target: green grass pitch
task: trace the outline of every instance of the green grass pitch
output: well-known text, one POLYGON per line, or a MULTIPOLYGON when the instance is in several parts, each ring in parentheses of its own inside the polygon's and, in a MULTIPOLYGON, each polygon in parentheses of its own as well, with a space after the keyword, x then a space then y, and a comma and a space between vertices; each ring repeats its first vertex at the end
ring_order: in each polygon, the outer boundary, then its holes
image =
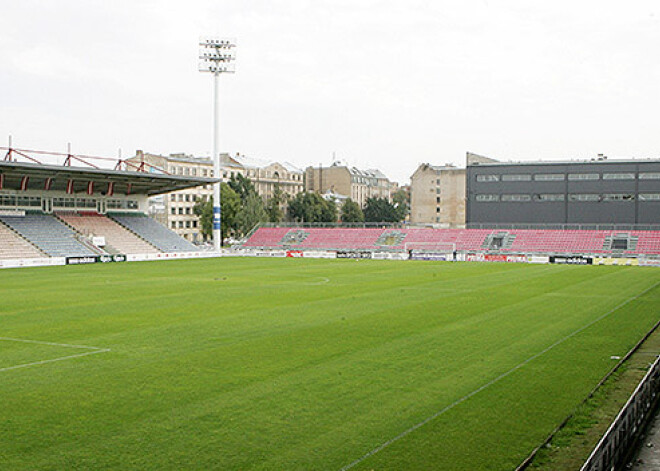
POLYGON ((562 421, 614 364, 611 355, 623 356, 658 320, 660 312, 660 271, 653 268, 288 259, 223 259, 218 259, 8 270, 0 273, 0 469, 51 470, 181 470, 369 470, 374 469, 511 470, 562 421))

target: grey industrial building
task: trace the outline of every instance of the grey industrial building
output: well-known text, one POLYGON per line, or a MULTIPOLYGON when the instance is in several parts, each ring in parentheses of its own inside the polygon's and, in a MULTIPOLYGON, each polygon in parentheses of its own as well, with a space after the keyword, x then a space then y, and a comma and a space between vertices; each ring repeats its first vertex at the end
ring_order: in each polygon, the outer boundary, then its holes
POLYGON ((468 153, 466 179, 466 222, 469 228, 483 224, 581 224, 645 225, 660 224, 660 160, 610 160, 602 156, 593 160, 581 161, 546 162, 540 161, 511 163, 499 161, 468 153))

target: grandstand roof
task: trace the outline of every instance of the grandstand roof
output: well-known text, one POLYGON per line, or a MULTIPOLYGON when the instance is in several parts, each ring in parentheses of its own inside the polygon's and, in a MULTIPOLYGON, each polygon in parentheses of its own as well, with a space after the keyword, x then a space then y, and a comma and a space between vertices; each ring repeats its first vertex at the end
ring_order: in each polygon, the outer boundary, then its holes
POLYGON ((142 194, 150 196, 217 182, 216 178, 196 177, 167 174, 152 168, 150 172, 105 169, 99 168, 68 166, 43 164, 9 161, 0 161, 0 173, 4 175, 3 182, 3 189, 20 189, 23 177, 27 177, 27 189, 36 190, 45 189, 45 182, 51 177, 50 191, 65 191, 69 181, 73 181, 73 192, 80 192, 85 191, 89 182, 94 182, 95 192, 102 192, 106 190, 109 183, 114 182, 114 194, 142 194))

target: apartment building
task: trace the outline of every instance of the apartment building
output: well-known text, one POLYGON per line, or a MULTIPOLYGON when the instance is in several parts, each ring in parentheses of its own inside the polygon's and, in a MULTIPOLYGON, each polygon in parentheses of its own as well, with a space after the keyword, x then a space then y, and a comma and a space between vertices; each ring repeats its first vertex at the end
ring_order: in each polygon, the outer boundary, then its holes
POLYGON ((432 224, 439 227, 463 227, 465 223, 465 180, 466 170, 449 165, 439 166, 424 163, 419 166, 411 177, 410 194, 411 203, 410 222, 416 224, 432 224))
POLYGON ((392 196, 398 189, 398 184, 389 180, 382 172, 376 169, 362 170, 344 165, 334 164, 329 167, 308 167, 305 171, 305 190, 311 192, 318 192, 323 194, 329 192, 345 196, 350 198, 362 207, 366 204, 367 199, 372 197, 379 198, 384 198, 391 202, 392 196))
MULTIPOLYGON (((288 163, 271 162, 239 155, 221 154, 222 177, 225 182, 233 176, 242 175, 250 179, 254 184, 258 194, 266 200, 272 197, 275 186, 279 185, 283 193, 291 197, 303 190, 303 171, 288 163)), ((205 185, 167 194, 150 202, 149 214, 181 236, 192 242, 202 242, 201 228, 198 217, 192 212, 196 201, 208 201, 213 195, 213 185, 205 185)), ((139 166, 143 161, 175 175, 210 177, 214 176, 213 163, 209 157, 197 157, 180 153, 167 155, 151 154, 138 150, 135 156, 126 160, 132 165, 139 166)))

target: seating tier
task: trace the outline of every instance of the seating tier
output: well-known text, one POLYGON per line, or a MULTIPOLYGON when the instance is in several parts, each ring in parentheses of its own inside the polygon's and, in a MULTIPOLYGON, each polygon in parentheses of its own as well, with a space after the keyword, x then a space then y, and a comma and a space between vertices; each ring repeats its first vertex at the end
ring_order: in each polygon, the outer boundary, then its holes
POLYGON ((95 213, 86 213, 82 214, 74 212, 69 212, 65 213, 57 213, 58 217, 82 234, 86 236, 97 236, 104 237, 107 245, 106 250, 113 253, 130 254, 139 254, 160 253, 157 249, 113 220, 103 215, 95 213))
POLYGON ((135 233, 158 249, 163 252, 187 252, 198 251, 197 247, 162 225, 153 219, 142 214, 110 214, 111 218, 126 228, 135 233))
POLYGON ((27 214, 23 216, 0 216, 0 221, 10 227, 15 231, 34 245, 47 255, 55 257, 78 256, 94 256, 99 254, 77 239, 75 232, 55 217, 51 215, 41 214, 27 214))
POLYGON ((47 257, 27 241, 19 236, 5 225, 0 222, 0 259, 4 260, 13 259, 36 258, 47 257))
MULTIPOLYGON (((374 250, 381 249, 402 250, 406 248, 455 245, 457 251, 483 251, 485 242, 489 235, 505 232, 514 240, 509 248, 499 248, 500 252, 519 253, 598 254, 620 253, 622 251, 604 250, 606 239, 621 233, 620 231, 558 230, 521 230, 404 228, 400 229, 366 228, 282 228, 264 227, 256 230, 242 246, 249 247, 310 249, 357 249, 374 250), (297 240, 285 236, 293 231, 304 232, 304 236, 297 240), (382 240, 394 241, 394 245, 383 245, 378 243, 382 240)), ((644 254, 653 255, 660 254, 660 231, 626 231, 632 237, 637 237, 637 244, 634 250, 624 251, 624 254, 644 254)))

